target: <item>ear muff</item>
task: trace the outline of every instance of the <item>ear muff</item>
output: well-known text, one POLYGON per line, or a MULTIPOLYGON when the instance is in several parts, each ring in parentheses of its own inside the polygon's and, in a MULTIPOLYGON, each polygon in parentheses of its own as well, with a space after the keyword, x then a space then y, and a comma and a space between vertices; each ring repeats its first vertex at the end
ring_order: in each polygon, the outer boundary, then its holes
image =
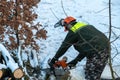
POLYGON ((68 31, 68 26, 67 28, 68 25, 65 21, 64 24, 64 31, 68 31))

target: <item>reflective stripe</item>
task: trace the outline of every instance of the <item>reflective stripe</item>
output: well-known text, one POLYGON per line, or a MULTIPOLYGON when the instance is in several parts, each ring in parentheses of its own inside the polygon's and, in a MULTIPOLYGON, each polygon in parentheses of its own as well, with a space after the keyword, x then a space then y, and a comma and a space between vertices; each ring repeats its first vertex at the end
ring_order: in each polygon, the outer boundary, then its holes
POLYGON ((84 25, 88 25, 85 23, 81 22, 77 22, 74 26, 69 29, 72 30, 74 32, 78 31, 77 30, 82 28, 86 26, 84 25))

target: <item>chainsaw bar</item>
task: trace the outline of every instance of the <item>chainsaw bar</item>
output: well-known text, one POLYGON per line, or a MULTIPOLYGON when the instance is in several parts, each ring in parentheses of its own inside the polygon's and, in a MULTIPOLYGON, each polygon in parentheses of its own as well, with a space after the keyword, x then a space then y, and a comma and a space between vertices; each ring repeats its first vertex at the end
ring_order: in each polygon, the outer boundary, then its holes
MULTIPOLYGON (((65 70, 60 68, 56 68, 55 70, 54 68, 54 73, 55 75, 59 75, 59 76, 63 75, 67 73, 71 73, 70 72, 69 70, 65 70)), ((44 73, 51 75, 49 74, 53 74, 53 72, 49 69, 51 68, 44 68, 46 69, 42 69, 40 70, 46 72, 44 73)))

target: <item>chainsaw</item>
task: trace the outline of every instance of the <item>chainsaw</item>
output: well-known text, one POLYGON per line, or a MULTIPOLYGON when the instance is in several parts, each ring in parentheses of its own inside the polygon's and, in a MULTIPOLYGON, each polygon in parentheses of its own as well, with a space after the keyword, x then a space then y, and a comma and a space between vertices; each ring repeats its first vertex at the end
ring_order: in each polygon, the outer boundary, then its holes
MULTIPOLYGON (((48 77, 49 75, 49 78, 52 76, 53 79, 53 75, 56 79, 54 80, 64 80, 65 79, 66 80, 70 80, 71 76, 70 75, 70 70, 69 72, 70 69, 68 67, 66 61, 67 63, 67 57, 64 57, 60 60, 55 62, 54 66, 53 64, 54 69, 52 72, 50 68, 48 68, 42 69, 40 70, 45 72, 48 77), (63 77, 64 79, 62 79, 63 77), (68 78, 69 78, 70 79, 68 79, 68 78)), ((51 60, 50 58, 48 61, 48 64, 51 60)), ((49 80, 49 79, 48 78, 48 80, 49 80)), ((51 80, 52 79, 50 79, 50 80, 51 80)))

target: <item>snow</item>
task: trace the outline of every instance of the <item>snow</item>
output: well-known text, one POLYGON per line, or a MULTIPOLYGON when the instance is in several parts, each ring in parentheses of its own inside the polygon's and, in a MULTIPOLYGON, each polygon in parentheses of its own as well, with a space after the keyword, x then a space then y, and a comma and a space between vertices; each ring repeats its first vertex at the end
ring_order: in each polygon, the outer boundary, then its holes
POLYGON ((37 67, 38 65, 38 59, 37 61, 38 57, 37 59, 37 54, 33 54, 36 53, 33 49, 34 52, 30 52, 32 53, 29 55, 29 59, 32 66, 33 67, 37 67), (33 58, 31 57, 30 57, 32 54, 33 58))
MULTIPOLYGON (((101 76, 102 78, 106 79, 110 78, 108 79, 112 79, 110 68, 108 64, 107 64, 101 76)), ((113 70, 115 71, 114 76, 115 74, 115 78, 116 78, 120 77, 120 65, 116 65, 118 66, 113 66, 113 70)))
POLYGON ((84 70, 80 67, 76 67, 75 69, 71 70, 70 69, 71 75, 71 80, 84 80, 85 75, 84 74, 84 70))
MULTIPOLYGON (((63 40, 66 35, 68 33, 63 31, 65 30, 61 27, 57 28, 52 27, 54 26, 54 24, 59 20, 57 18, 59 18, 60 19, 66 17, 66 16, 63 10, 62 6, 61 1, 63 1, 63 6, 67 15, 73 16, 74 17, 79 21, 83 21, 93 25, 98 29, 104 33, 108 36, 107 32, 109 31, 109 26, 105 26, 109 24, 108 5, 108 1, 100 0, 92 0, 94 1, 88 0, 42 0, 38 6, 38 10, 37 8, 36 11, 38 14, 38 18, 36 21, 41 22, 41 23, 48 32, 48 34, 47 32, 48 37, 45 41, 41 41, 39 44, 41 45, 41 49, 40 53, 41 65, 44 67, 42 68, 48 67, 47 62, 48 59, 53 57, 60 46, 63 40), (55 14, 57 16, 54 16, 54 15, 55 14), (54 12, 54 14, 52 13, 54 12)), ((114 14, 112 17, 112 25, 117 27, 120 26, 120 23, 117 21, 120 21, 120 15, 119 17, 120 9, 119 10, 120 6, 119 7, 120 2, 119 0, 116 0, 112 1, 112 14, 114 14)), ((84 78, 84 70, 83 70, 85 63, 85 59, 78 63, 76 70, 75 69, 71 70, 71 75, 73 79, 71 80, 83 80, 84 78), (84 66, 78 66, 82 64, 84 66), (80 70, 77 70, 78 69, 80 70)), ((70 59, 67 61, 69 61, 75 58, 75 57, 78 53, 77 50, 76 52, 72 46, 65 54, 64 56, 66 56, 70 59)), ((111 78, 109 73, 108 75, 107 73, 109 72, 110 74, 109 67, 106 67, 102 75, 103 78, 111 78)), ((114 63, 115 65, 118 61, 118 59, 115 59, 114 63)), ((119 31, 115 32, 119 34, 119 31)), ((119 58, 119 54, 117 57, 119 58)), ((120 70, 118 70, 119 72, 120 74, 120 70)))
POLYGON ((19 65, 23 67, 22 63, 21 54, 20 56, 21 52, 21 46, 19 46, 17 56, 19 60, 18 63, 19 61, 19 65))
POLYGON ((0 63, 0 69, 6 69, 8 67, 5 65, 0 63))
POLYGON ((8 68, 10 68, 13 73, 17 68, 19 68, 17 63, 15 63, 15 62, 11 56, 10 55, 10 54, 6 48, 1 44, 0 45, 0 50, 2 54, 2 55, 4 58, 8 68))
MULTIPOLYGON (((54 28, 54 24, 59 20, 57 19, 58 17, 60 19, 66 17, 62 7, 61 1, 63 1, 63 6, 67 15, 75 17, 77 20, 78 21, 83 21, 93 25, 98 29, 104 33, 108 36, 108 33, 105 33, 109 30, 108 26, 109 28, 108 6, 108 0, 86 0, 40 0, 42 1, 38 4, 38 8, 36 9, 35 10, 38 15, 38 19, 35 22, 35 23, 40 22, 47 31, 47 36, 49 37, 45 40, 41 40, 37 43, 40 45, 40 51, 39 55, 41 56, 35 55, 32 56, 37 58, 31 58, 30 57, 32 66, 35 67, 39 64, 38 63, 37 57, 40 58, 40 63, 39 65, 43 67, 41 68, 45 68, 48 67, 47 60, 48 62, 48 59, 53 57, 60 46, 65 37, 67 33, 68 32, 64 32, 64 30, 62 27, 54 28), (54 16, 54 14, 57 16, 57 18, 54 16), (53 11, 54 13, 53 15, 53 11)), ((120 26, 120 15, 119 17, 120 9, 120 0, 113 0, 112 3, 112 25, 117 27, 120 26)), ((84 60, 83 60, 77 64, 75 69, 70 70, 71 72, 72 80, 84 80, 84 67, 86 60, 85 58, 84 60)), ((10 56, 9 52, 8 52, 2 44, 0 44, 0 52, 1 50, 3 54, 2 55, 6 58, 4 59, 8 62, 7 66, 0 64, 0 68, 2 65, 4 68, 8 67, 16 69, 18 66, 10 56), (7 60, 6 56, 8 56, 10 60, 7 60), (13 63, 15 64, 12 64, 13 63)), ((77 56, 78 52, 72 47, 63 55, 68 57, 68 62, 75 58, 77 56)), ((116 66, 117 65, 119 64, 119 60, 120 54, 118 54, 114 59, 113 63, 115 66, 113 66, 114 69, 116 73, 120 76, 120 66, 116 66)), ((111 77, 110 70, 108 66, 109 65, 107 65, 104 70, 101 77, 103 78, 110 79, 111 77)), ((28 56, 33 55, 31 54, 29 55, 25 54, 21 54, 22 55, 22 59, 20 56, 20 51, 21 49, 19 46, 18 55, 17 55, 19 58, 19 64, 22 65, 22 63, 21 59, 27 60, 28 56)), ((118 39, 115 43, 116 46, 120 48, 119 41, 118 39)), ((117 50, 112 49, 112 56, 117 55, 113 53, 117 50)), ((119 31, 120 30, 112 29, 118 34, 120 34, 119 31)))
POLYGON ((18 65, 18 63, 13 63, 10 59, 7 63, 8 69, 9 67, 11 71, 14 72, 15 70, 19 68, 18 65))

